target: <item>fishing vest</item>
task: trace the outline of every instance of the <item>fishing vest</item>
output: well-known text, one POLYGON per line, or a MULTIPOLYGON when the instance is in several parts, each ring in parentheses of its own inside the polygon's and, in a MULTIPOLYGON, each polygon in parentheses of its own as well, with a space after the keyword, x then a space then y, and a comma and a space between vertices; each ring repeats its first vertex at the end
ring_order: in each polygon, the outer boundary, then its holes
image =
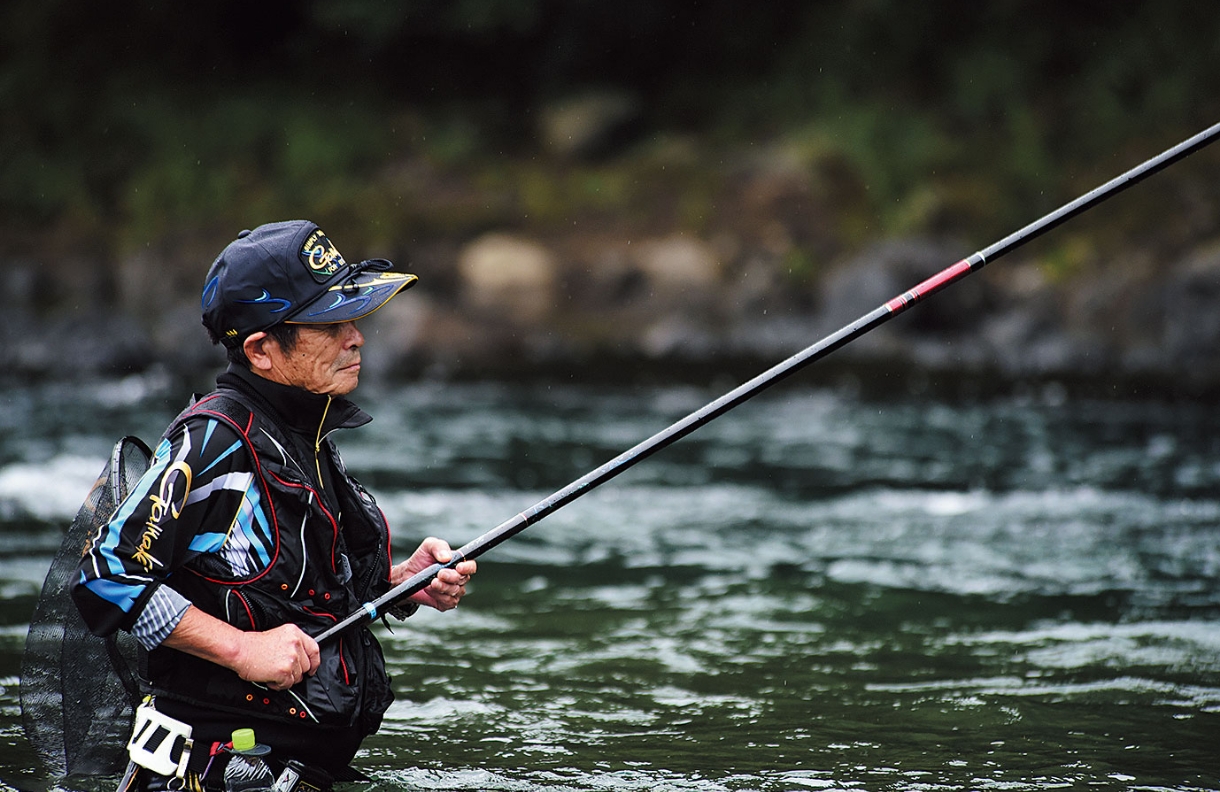
MULTIPOLYGON (((274 534, 273 560, 259 573, 238 580, 220 558, 208 553, 196 557, 166 582, 203 611, 242 630, 264 631, 289 622, 316 636, 381 593, 389 585, 388 525, 371 495, 345 472, 331 441, 325 439, 322 452, 335 461, 334 494, 342 514, 342 529, 324 503, 312 482, 287 460, 294 447, 286 432, 265 414, 251 409, 244 393, 225 388, 192 403, 168 428, 167 437, 192 417, 205 416, 225 421, 239 434, 251 456, 253 472, 267 504, 274 534)), ((393 699, 380 646, 368 628, 360 626, 320 646, 321 663, 316 673, 284 692, 246 681, 229 669, 164 646, 148 651, 143 675, 155 695, 242 717, 268 718, 308 726, 357 727, 362 737, 375 731, 393 699)), ((313 459, 297 461, 312 466, 313 459)))

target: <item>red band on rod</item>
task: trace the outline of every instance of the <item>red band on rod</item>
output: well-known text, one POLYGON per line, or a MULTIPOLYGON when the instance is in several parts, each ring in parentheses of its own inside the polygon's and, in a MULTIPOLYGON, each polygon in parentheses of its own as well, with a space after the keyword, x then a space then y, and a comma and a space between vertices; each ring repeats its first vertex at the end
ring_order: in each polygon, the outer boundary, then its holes
POLYGON ((901 311, 914 302, 937 291, 970 272, 971 265, 968 259, 963 259, 922 282, 910 290, 886 303, 886 308, 893 314, 901 311))

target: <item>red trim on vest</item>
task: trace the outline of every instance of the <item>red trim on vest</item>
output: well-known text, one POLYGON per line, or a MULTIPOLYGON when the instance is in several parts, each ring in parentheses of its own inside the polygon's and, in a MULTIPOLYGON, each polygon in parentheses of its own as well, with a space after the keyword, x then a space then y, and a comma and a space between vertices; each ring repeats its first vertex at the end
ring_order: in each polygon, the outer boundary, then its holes
POLYGON ((284 487, 304 490, 311 493, 318 507, 327 518, 332 526, 332 539, 330 559, 332 573, 337 571, 336 554, 339 535, 339 529, 336 520, 326 507, 317 490, 313 487, 295 482, 288 481, 272 473, 271 476, 284 487))
POLYGON ((230 587, 230 591, 239 601, 246 612, 248 620, 252 630, 256 630, 260 627, 256 623, 251 609, 245 597, 234 587, 230 587))

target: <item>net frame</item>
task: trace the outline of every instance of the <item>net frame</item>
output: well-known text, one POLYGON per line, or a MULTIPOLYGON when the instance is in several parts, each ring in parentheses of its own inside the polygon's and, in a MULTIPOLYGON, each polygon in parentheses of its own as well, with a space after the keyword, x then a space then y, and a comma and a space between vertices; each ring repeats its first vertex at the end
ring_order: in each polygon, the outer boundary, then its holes
POLYGON ((125 631, 103 638, 91 634, 70 597, 70 586, 85 552, 149 467, 153 453, 141 439, 127 435, 116 443, 108 460, 67 531, 49 569, 31 620, 23 654, 20 693, 23 727, 28 740, 51 775, 110 775, 121 771, 126 761, 125 748, 141 693, 138 680, 138 644, 125 631))

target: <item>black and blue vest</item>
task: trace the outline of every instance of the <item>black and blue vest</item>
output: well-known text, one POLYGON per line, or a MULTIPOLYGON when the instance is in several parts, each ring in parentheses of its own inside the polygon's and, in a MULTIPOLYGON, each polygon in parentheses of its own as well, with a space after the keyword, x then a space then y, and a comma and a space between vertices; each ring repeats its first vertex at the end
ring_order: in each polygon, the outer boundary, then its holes
MULTIPOLYGON (((253 473, 267 502, 275 538, 273 558, 265 568, 245 579, 234 579, 232 570, 210 553, 198 556, 166 582, 206 613, 244 630, 267 630, 289 622, 316 636, 389 588, 389 535, 386 520, 370 494, 347 473, 332 442, 324 438, 318 446, 319 466, 312 452, 303 457, 300 439, 274 419, 275 411, 250 387, 223 387, 193 403, 169 426, 167 437, 193 416, 208 416, 224 421, 239 434, 251 458, 253 473), (319 491, 319 481, 305 472, 326 465, 325 494, 319 491)), ((219 713, 325 727, 356 728, 361 737, 376 731, 393 698, 380 646, 367 627, 358 627, 322 645, 319 670, 288 690, 278 691, 243 680, 233 671, 168 647, 158 647, 147 654, 143 675, 154 695, 219 713)), ((345 400, 349 414, 338 427, 361 425, 369 418, 345 400)))

